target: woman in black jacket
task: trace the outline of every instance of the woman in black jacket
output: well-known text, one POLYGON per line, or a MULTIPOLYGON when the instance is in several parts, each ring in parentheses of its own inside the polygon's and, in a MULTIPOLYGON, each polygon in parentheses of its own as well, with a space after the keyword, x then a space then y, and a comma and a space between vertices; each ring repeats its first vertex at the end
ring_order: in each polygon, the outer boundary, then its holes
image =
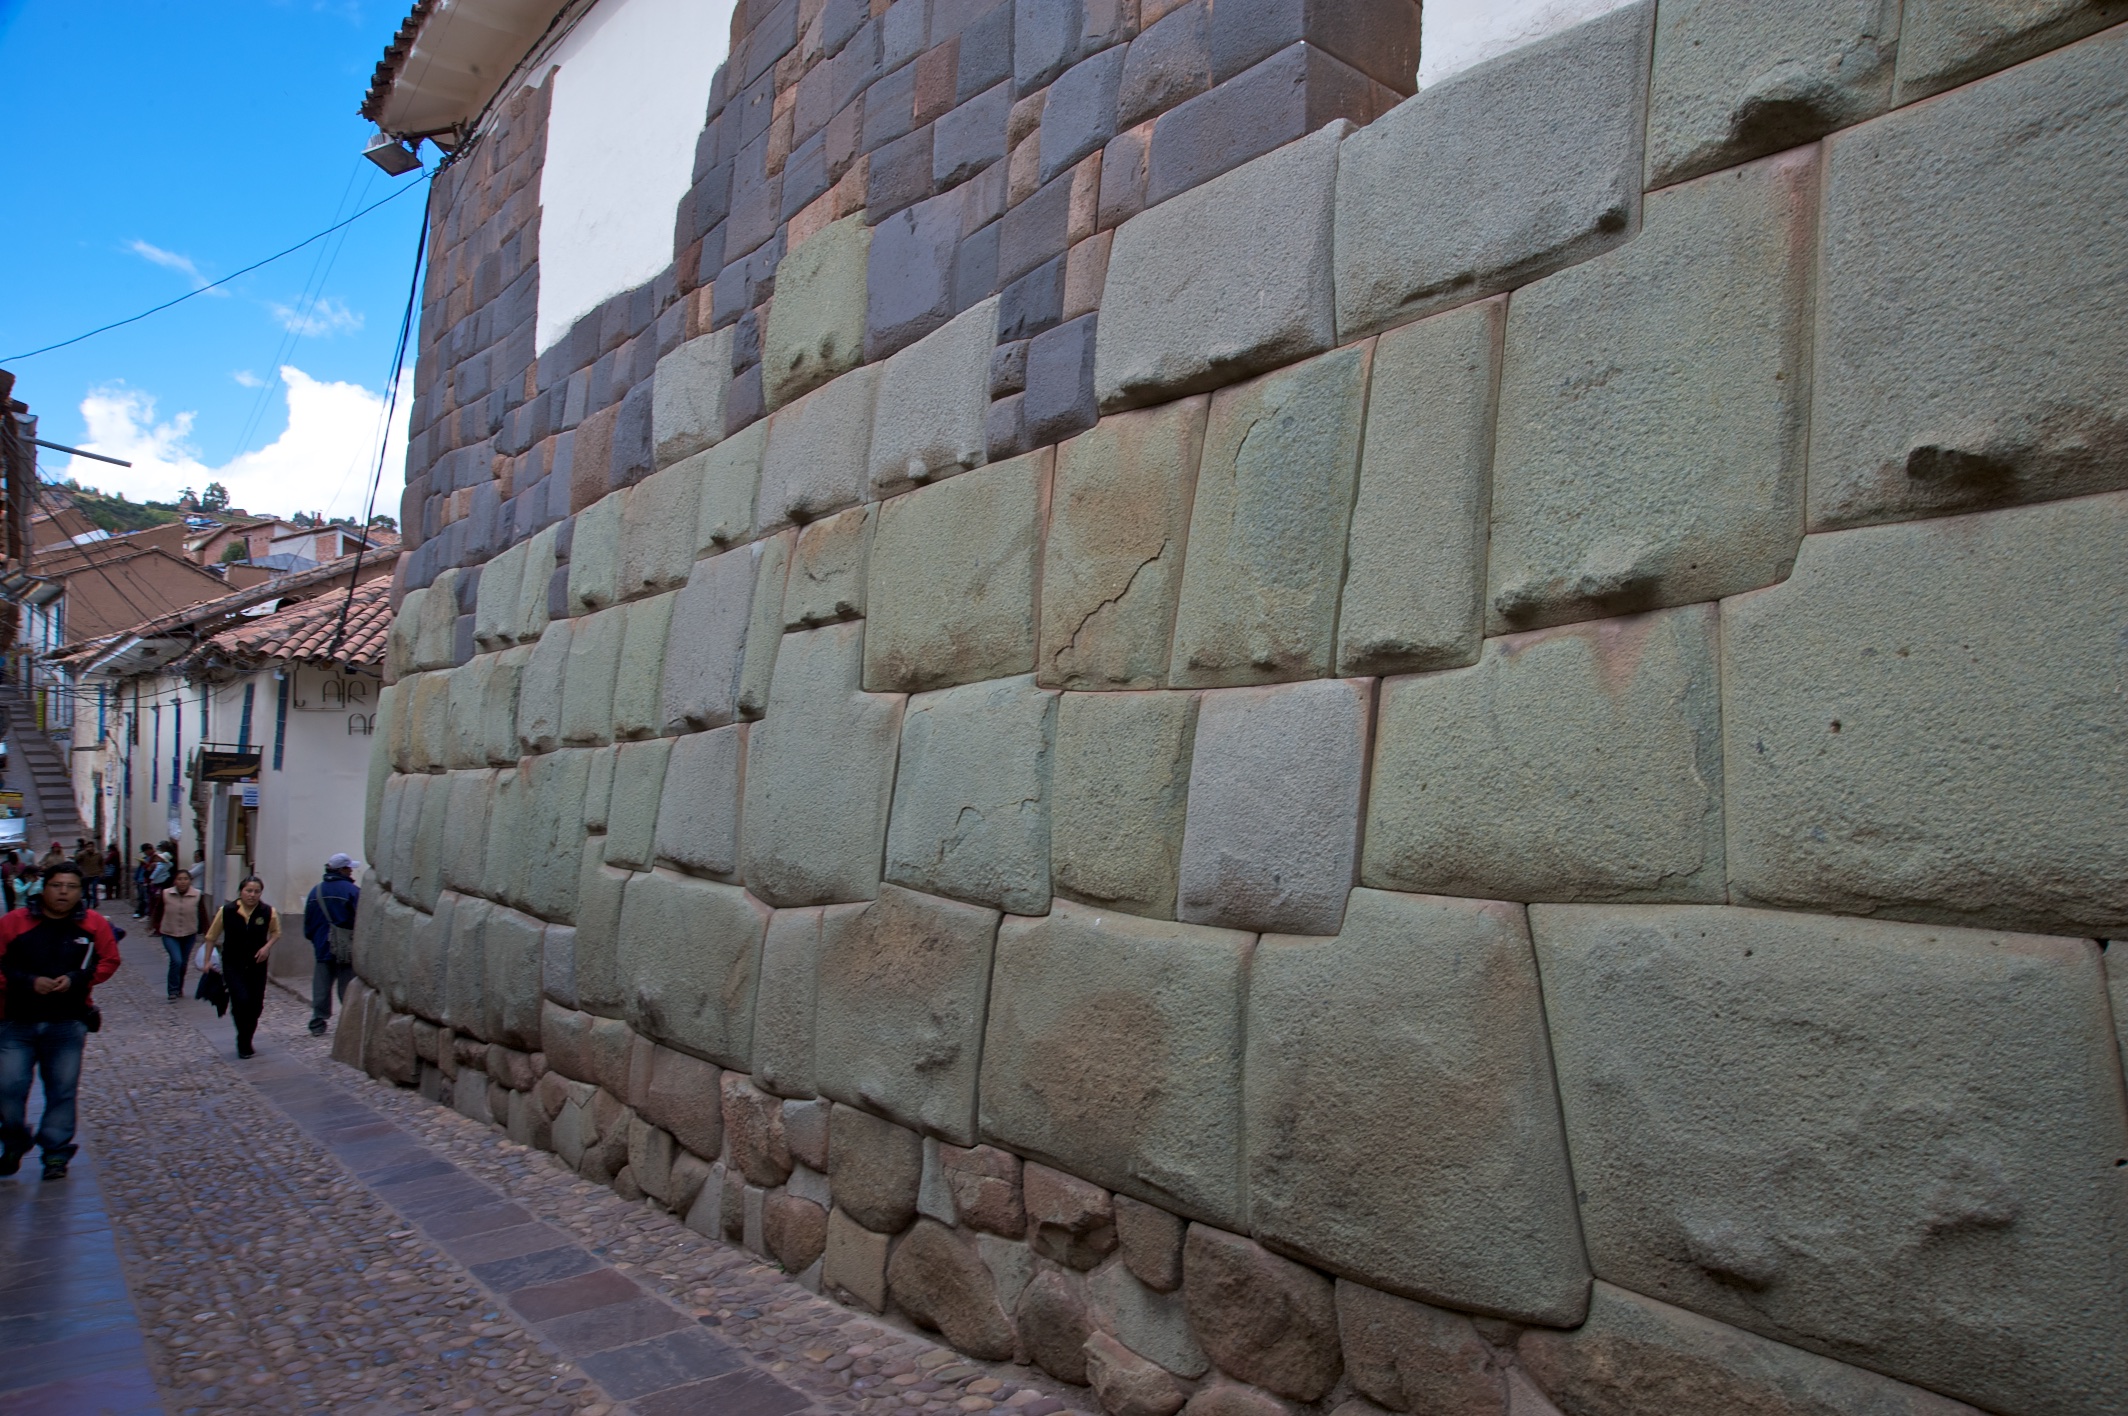
POLYGON ((236 1037, 238 1059, 255 1056, 254 1035, 263 1007, 270 951, 282 934, 278 912, 263 901, 264 882, 257 876, 248 876, 240 883, 238 897, 215 913, 204 942, 221 950, 223 976, 229 992, 236 1037))

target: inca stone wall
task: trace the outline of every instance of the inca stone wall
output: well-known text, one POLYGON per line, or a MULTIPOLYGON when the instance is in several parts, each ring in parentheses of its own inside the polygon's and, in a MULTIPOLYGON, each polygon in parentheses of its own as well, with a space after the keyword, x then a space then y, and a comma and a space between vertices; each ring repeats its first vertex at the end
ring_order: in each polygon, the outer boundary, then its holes
POLYGON ((1808 0, 1776 7, 1643 0, 1413 93, 1417 6, 1238 0, 756 0, 741 5, 665 275, 532 350, 541 93, 531 91, 439 186, 406 502, 409 544, 374 772, 359 992, 339 1053, 750 1247, 826 1293, 1091 1388, 1113 1416, 1749 1413, 2128 1413, 2128 955, 2099 943, 2128 921, 2128 10, 2073 0, 1808 0))

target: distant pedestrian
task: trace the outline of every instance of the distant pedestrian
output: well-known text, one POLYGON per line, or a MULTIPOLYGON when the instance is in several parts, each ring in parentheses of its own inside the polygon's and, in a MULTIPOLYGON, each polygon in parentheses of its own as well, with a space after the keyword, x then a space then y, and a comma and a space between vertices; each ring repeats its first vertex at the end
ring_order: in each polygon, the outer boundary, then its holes
POLYGON ((85 903, 91 907, 99 903, 99 893, 104 873, 104 862, 102 849, 94 840, 84 840, 77 851, 75 860, 82 872, 85 894, 85 903))
POLYGON ((133 869, 134 889, 134 918, 145 918, 149 910, 149 881, 158 854, 153 844, 145 844, 140 847, 139 858, 133 869))
POLYGON ((55 838, 51 842, 47 852, 38 863, 41 870, 48 870, 55 865, 69 863, 69 857, 61 842, 55 838))
POLYGON ((159 935, 168 956, 167 999, 172 1003, 183 997, 187 958, 207 919, 211 918, 211 908, 203 894, 194 888, 191 871, 181 868, 173 873, 170 887, 161 892, 155 901, 150 924, 151 931, 159 935))
POLYGON ((228 989, 236 1034, 237 1057, 244 1060, 255 1055, 255 1032, 262 1011, 270 951, 281 935, 279 913, 263 901, 264 882, 255 875, 240 881, 238 897, 214 913, 204 942, 221 950, 223 977, 228 989))
POLYGON ((71 862, 60 862, 46 871, 39 909, 15 909, 0 918, 0 977, 4 977, 4 1016, 0 1016, 0 1175, 12 1175, 33 1144, 42 1150, 44 1180, 62 1179, 75 1152, 75 1101, 86 1034, 100 1027, 101 1019, 92 1002, 91 989, 111 976, 121 964, 117 941, 105 917, 83 906, 81 874, 71 862), (27 1100, 33 1073, 41 1077, 45 1106, 34 1137, 26 1125, 27 1100))
POLYGON ((312 1009, 309 1030, 314 1037, 327 1032, 336 990, 342 1002, 353 973, 350 951, 361 890, 353 881, 354 860, 344 853, 335 853, 326 863, 322 880, 309 891, 304 908, 304 933, 315 951, 311 993, 312 1009))

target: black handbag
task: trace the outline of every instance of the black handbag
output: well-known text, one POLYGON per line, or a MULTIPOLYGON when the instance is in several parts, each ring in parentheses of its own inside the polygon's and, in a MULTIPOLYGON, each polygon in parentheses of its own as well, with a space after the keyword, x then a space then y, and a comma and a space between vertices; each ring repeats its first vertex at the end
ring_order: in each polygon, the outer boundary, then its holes
POLYGON ((211 970, 201 974, 195 993, 195 998, 213 1004, 218 1017, 226 1014, 230 1000, 227 984, 219 970, 211 970))

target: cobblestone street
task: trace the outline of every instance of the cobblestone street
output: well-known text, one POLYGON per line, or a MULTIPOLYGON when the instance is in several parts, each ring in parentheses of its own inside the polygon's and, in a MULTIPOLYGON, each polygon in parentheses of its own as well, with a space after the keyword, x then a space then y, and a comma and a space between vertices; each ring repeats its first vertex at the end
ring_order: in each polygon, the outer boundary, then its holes
POLYGON ((784 1416, 797 1412, 975 1413, 1002 1406, 1021 1416, 1062 1411, 1061 1392, 1021 1367, 988 1366, 815 1296, 740 1250, 700 1236, 646 1203, 629 1203, 485 1126, 332 1063, 328 1041, 306 1035, 307 1006, 271 989, 255 1061, 237 1064, 229 1025, 193 1000, 169 1005, 136 935, 126 968, 97 994, 108 1020, 88 1051, 82 1084, 82 1157, 63 1197, 32 1177, 0 1182, 0 1337, 9 1352, 80 1350, 92 1306, 106 1357, 92 1374, 79 1362, 0 1378, 0 1414, 153 1409, 110 1391, 117 1368, 143 1360, 167 1411, 556 1412, 784 1416), (62 1210, 69 1243, 96 1243, 98 1186, 140 1333, 134 1342, 112 1274, 92 1277, 93 1260, 36 1246, 62 1210))

